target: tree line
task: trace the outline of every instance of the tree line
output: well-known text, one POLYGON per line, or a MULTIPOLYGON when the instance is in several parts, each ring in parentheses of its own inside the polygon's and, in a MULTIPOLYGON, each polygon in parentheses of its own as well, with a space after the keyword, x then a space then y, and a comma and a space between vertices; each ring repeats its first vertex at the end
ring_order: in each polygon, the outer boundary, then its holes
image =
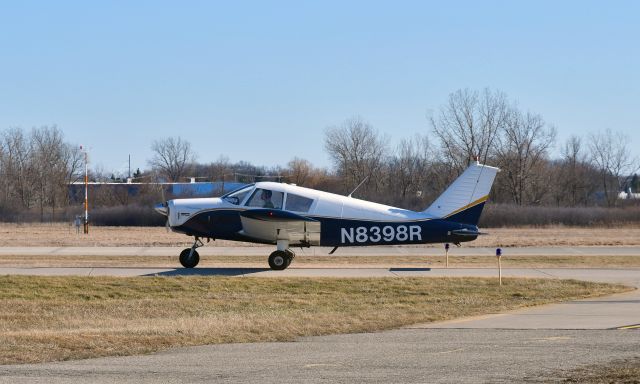
POLYGON ((570 207, 602 205, 611 207, 619 204, 618 193, 629 188, 635 191, 640 187, 636 173, 640 164, 632 155, 628 138, 623 133, 607 129, 582 136, 572 136, 564 143, 557 143, 557 129, 537 113, 522 110, 501 91, 461 89, 451 94, 445 104, 429 118, 430 132, 403 139, 394 148, 389 145, 390 139, 361 117, 354 117, 326 129, 324 147, 333 162, 333 169, 317 168, 304 159, 295 158, 284 167, 267 169, 242 162, 232 165, 224 158, 208 164, 197 163, 189 143, 179 138, 169 138, 153 143, 155 155, 149 164, 168 180, 178 180, 193 174, 209 179, 221 180, 231 175, 252 174, 258 180, 267 176, 280 178, 285 181, 338 193, 347 193, 364 181, 354 196, 413 209, 418 209, 434 198, 474 160, 501 168, 490 199, 494 202, 520 206, 537 205, 570 207), (553 156, 552 149, 559 147, 559 155, 553 156))
POLYGON ((44 221, 45 210, 50 210, 52 219, 56 218, 56 208, 69 206, 69 184, 78 179, 83 164, 82 155, 80 148, 65 142, 63 132, 55 126, 45 126, 28 131, 18 128, 11 128, 0 132, 0 206, 0 216, 4 219, 11 218, 16 212, 24 210, 34 212, 44 221))
MULTIPOLYGON (((362 117, 353 117, 325 129, 324 147, 332 162, 332 169, 316 167, 306 159, 294 158, 285 166, 269 168, 244 162, 233 163, 223 156, 211 163, 200 163, 190 143, 179 137, 170 137, 154 141, 151 145, 153 155, 146 170, 136 172, 136 181, 186 181, 189 176, 199 180, 252 182, 263 180, 276 180, 347 195, 362 183, 353 196, 420 211, 447 187, 470 163, 475 160, 501 168, 492 192, 491 202, 519 206, 548 206, 561 207, 598 206, 614 207, 619 204, 618 193, 629 188, 637 192, 640 186, 636 173, 640 164, 632 155, 628 138, 621 132, 608 129, 570 138, 562 143, 557 143, 557 128, 545 121, 540 114, 522 109, 502 92, 488 89, 479 90, 461 89, 451 94, 443 105, 427 119, 429 128, 415 136, 401 139, 395 147, 390 145, 390 137, 382 134, 362 117)), ((0 175, 4 181, 0 187, 0 214, 5 222, 26 210, 41 220, 67 216, 78 207, 70 207, 68 183, 82 179, 83 163, 80 147, 67 143, 60 128, 47 126, 26 131, 17 127, 0 131, 0 175)), ((92 206, 150 205, 162 197, 158 188, 148 186, 135 196, 130 196, 126 189, 102 189, 93 193, 92 206)), ((113 181, 115 176, 93 169, 90 178, 95 181, 113 181)))

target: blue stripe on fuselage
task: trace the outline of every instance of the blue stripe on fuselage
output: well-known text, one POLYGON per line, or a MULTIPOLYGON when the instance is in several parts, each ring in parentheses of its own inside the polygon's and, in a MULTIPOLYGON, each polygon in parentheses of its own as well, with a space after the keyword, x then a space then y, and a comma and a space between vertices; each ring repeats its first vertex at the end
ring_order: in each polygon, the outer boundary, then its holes
POLYGON ((462 236, 451 235, 450 231, 466 228, 477 232, 477 227, 438 219, 401 222, 393 221, 367 221, 331 218, 317 218, 321 223, 321 246, 358 246, 412 244, 436 243, 470 241, 476 237, 463 238, 462 236))
MULTIPOLYGON (((458 223, 441 219, 430 219, 411 221, 371 221, 310 216, 321 223, 321 231, 320 246, 359 246, 382 245, 415 244, 454 242, 461 242, 475 240, 475 236, 456 236, 449 232, 465 228, 477 232, 477 226, 458 223)), ((241 209, 215 209, 197 213, 181 226, 173 227, 174 230, 192 236, 207 238, 243 241, 250 240, 238 233, 243 229, 240 217, 241 209)))

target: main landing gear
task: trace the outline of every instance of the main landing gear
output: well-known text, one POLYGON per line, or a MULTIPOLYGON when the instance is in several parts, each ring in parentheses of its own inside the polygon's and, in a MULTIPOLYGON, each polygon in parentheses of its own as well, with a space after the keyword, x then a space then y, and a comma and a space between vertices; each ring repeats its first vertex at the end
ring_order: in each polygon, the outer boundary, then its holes
POLYGON ((274 270, 283 270, 287 268, 295 257, 295 253, 289 249, 283 251, 277 250, 270 254, 268 261, 270 268, 274 270))
MULTIPOLYGON (((285 270, 291 263, 296 255, 292 250, 288 248, 289 242, 285 240, 277 240, 277 250, 271 253, 268 259, 268 264, 272 270, 285 270)), ((180 254, 179 258, 181 265, 185 268, 193 268, 197 266, 200 260, 199 255, 196 249, 205 245, 199 237, 195 237, 195 240, 191 248, 184 249, 180 254)))
POLYGON ((268 261, 269 265, 272 270, 283 270, 287 268, 295 257, 295 253, 287 247, 290 245, 288 240, 277 240, 277 250, 270 254, 268 261))
POLYGON ((186 268, 194 268, 198 264, 200 259, 198 253, 195 249, 204 245, 199 237, 195 237, 195 241, 191 248, 187 248, 183 250, 180 254, 179 259, 182 266, 186 268))

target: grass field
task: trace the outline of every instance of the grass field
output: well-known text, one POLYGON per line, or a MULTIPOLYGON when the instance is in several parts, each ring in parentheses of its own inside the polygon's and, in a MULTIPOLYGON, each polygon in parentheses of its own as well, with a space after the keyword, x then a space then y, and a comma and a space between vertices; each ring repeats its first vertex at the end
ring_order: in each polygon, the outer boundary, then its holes
MULTIPOLYGON (((192 238, 172 232, 167 233, 163 227, 91 227, 88 235, 77 235, 74 228, 67 224, 12 224, 2 223, 0 227, 0 246, 157 246, 191 246, 192 238)), ((528 228, 481 228, 489 235, 481 236, 476 240, 463 245, 467 247, 499 247, 560 246, 640 246, 640 226, 629 226, 621 228, 608 228, 598 227, 590 228, 560 227, 528 228)), ((217 240, 208 246, 223 246, 236 245, 252 246, 252 244, 217 240)))
POLYGON ((502 288, 496 285, 495 279, 464 278, 340 279, 288 279, 172 277, 139 278, 0 276, 0 364, 36 362, 148 353, 172 347, 217 343, 267 341, 290 341, 301 336, 378 331, 413 324, 503 311, 522 307, 626 291, 627 287, 569 280, 505 279, 502 288))

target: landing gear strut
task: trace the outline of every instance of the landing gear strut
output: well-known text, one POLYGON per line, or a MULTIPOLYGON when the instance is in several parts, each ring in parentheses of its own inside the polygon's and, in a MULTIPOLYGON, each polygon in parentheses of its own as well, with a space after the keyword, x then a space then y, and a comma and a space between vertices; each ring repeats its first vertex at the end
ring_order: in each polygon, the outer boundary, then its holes
POLYGON ((187 248, 182 251, 179 258, 181 265, 186 268, 194 268, 199 262, 199 254, 195 249, 204 245, 199 237, 195 237, 195 241, 191 248, 187 248))

